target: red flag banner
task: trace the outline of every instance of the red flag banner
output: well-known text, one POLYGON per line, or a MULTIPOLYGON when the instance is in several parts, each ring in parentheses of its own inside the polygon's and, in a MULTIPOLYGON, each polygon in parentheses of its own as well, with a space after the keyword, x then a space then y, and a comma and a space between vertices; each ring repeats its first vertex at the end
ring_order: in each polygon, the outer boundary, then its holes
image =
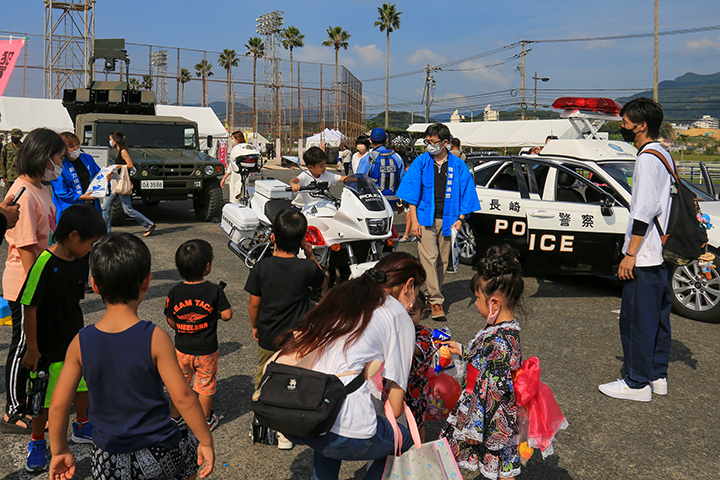
POLYGON ((25 43, 25 39, 17 38, 19 39, 4 40, 0 40, 0 96, 2 96, 21 50, 25 43))

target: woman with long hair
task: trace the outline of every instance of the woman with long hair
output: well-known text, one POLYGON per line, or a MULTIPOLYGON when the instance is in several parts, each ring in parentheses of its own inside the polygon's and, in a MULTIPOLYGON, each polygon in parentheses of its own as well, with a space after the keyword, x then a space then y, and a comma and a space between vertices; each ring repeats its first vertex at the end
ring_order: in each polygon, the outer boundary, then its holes
POLYGON ((20 303, 19 295, 28 273, 38 256, 50 246, 50 240, 56 226, 56 211, 50 192, 41 182, 57 180, 62 171, 62 162, 67 150, 66 144, 56 132, 45 128, 38 128, 29 133, 18 151, 17 160, 17 169, 19 176, 8 191, 8 195, 17 195, 21 188, 26 189, 18 200, 20 217, 14 227, 6 231, 6 238, 9 248, 2 279, 4 297, 10 305, 12 322, 12 336, 5 369, 5 391, 7 400, 4 418, 0 425, 0 430, 5 433, 31 433, 31 424, 25 413, 26 382, 28 371, 21 364, 25 351, 26 341, 23 329, 24 309, 20 303))
MULTIPOLYGON (((124 213, 130 217, 145 228, 144 236, 149 236, 155 229, 156 225, 139 212, 134 210, 132 206, 132 194, 124 195, 111 193, 108 187, 108 194, 103 205, 103 217, 106 223, 108 233, 111 229, 111 207, 117 197, 120 200, 124 213)), ((133 163, 127 149, 126 138, 122 131, 116 130, 109 135, 109 146, 117 149, 118 153, 115 160, 115 165, 118 167, 127 166, 128 170, 133 169, 133 163)))
MULTIPOLYGON (((305 316, 281 351, 280 356, 299 359, 313 352, 317 355, 312 370, 329 374, 338 374, 362 370, 374 360, 384 362, 382 376, 390 383, 388 399, 396 418, 403 413, 404 396, 414 352, 415 338, 414 325, 407 312, 412 306, 418 290, 425 281, 426 275, 422 265, 408 253, 393 253, 380 260, 377 265, 358 278, 346 282, 331 289, 316 307, 305 316)), ((309 446, 314 450, 313 478, 321 480, 337 479, 342 460, 360 461, 375 460, 367 472, 365 479, 380 479, 386 457, 394 453, 394 436, 392 427, 386 418, 377 416, 371 398, 371 392, 366 384, 346 398, 334 425, 327 434, 316 437, 287 436, 292 442, 309 446)), ((403 451, 409 449, 412 443, 409 431, 402 425, 403 451)), ((338 377, 346 384, 353 380, 354 374, 338 377)))

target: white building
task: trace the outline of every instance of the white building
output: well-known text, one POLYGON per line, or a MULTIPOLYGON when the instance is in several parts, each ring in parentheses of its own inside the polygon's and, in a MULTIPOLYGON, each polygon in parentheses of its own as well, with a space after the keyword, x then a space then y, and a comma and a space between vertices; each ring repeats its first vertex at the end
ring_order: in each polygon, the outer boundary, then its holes
POLYGON ((464 121, 465 117, 464 115, 460 115, 458 109, 456 109, 453 113, 450 118, 450 123, 458 123, 464 121))
POLYGON ((700 120, 693 123, 693 128, 708 129, 719 129, 719 120, 714 118, 709 115, 704 115, 700 120))
POLYGON ((491 110, 490 106, 492 106, 489 104, 485 107, 484 112, 484 121, 499 121, 499 112, 495 110, 491 110))

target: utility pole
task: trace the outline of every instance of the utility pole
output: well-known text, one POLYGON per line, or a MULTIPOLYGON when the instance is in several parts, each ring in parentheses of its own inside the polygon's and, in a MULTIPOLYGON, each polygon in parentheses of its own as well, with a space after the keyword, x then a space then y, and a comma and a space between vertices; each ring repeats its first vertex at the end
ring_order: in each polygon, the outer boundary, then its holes
POLYGON ((471 124, 474 120, 473 107, 470 107, 471 117, 471 124))
MULTIPOLYGON (((430 91, 435 88, 435 82, 434 78, 431 74, 436 71, 440 71, 442 69, 440 67, 436 67, 428 65, 424 68, 426 72, 425 97, 424 99, 425 103, 425 123, 429 123, 429 111, 431 102, 430 99, 431 96, 430 91)), ((434 99, 434 93, 433 96, 434 99)))
POLYGON ((655 0, 654 17, 654 72, 653 95, 653 99, 657 102, 659 101, 658 82, 659 78, 658 71, 658 0, 655 0))
POLYGON ((549 78, 545 77, 538 77, 537 74, 537 69, 533 78, 534 80, 534 106, 533 111, 534 115, 534 119, 537 119, 537 81, 540 80, 543 82, 546 82, 550 80, 549 78))
POLYGON ((521 120, 525 120, 526 97, 525 90, 525 45, 526 45, 524 41, 521 41, 522 53, 522 60, 521 75, 522 79, 521 92, 521 120))

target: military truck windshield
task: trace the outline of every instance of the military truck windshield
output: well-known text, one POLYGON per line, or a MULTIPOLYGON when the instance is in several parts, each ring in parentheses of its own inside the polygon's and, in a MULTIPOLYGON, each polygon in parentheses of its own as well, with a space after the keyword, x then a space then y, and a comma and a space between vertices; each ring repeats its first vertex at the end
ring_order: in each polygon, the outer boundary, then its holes
POLYGON ((96 137, 99 145, 106 145, 111 133, 117 129, 125 135, 128 148, 175 148, 198 149, 198 143, 195 127, 191 125, 173 124, 135 123, 135 124, 116 122, 98 122, 96 137))

